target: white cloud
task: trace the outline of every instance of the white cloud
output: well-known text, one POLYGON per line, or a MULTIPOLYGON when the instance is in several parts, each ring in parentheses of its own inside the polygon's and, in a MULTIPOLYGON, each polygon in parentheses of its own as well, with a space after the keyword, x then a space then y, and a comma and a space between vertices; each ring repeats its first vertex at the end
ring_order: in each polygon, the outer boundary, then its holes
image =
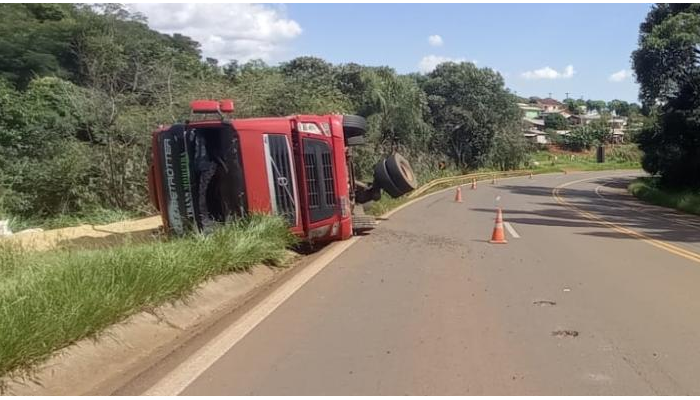
POLYGON ((631 76, 631 72, 629 70, 623 69, 614 73, 609 76, 608 80, 612 82, 621 82, 625 80, 631 76))
MULTIPOLYGON (((428 55, 423 57, 418 64, 418 68, 420 72, 424 73, 428 73, 432 71, 440 64, 446 62, 453 62, 458 63, 468 61, 464 58, 454 58, 442 56, 432 55, 428 55)), ((474 61, 475 65, 477 63, 474 61)))
POLYGON ((573 77, 575 71, 573 65, 569 65, 561 72, 557 71, 549 66, 539 69, 522 73, 522 76, 527 79, 567 79, 573 77))
POLYGON ((439 47, 443 45, 443 40, 441 36, 439 35, 432 35, 428 37, 428 41, 430 45, 435 47, 439 47))
POLYGON ((243 62, 258 58, 268 61, 273 59, 284 50, 287 43, 301 34, 303 30, 296 21, 286 18, 282 8, 259 4, 234 4, 158 3, 128 4, 129 9, 143 13, 148 19, 149 26, 153 29, 167 34, 180 33, 200 42, 203 56, 216 58, 222 63, 235 59, 243 62))

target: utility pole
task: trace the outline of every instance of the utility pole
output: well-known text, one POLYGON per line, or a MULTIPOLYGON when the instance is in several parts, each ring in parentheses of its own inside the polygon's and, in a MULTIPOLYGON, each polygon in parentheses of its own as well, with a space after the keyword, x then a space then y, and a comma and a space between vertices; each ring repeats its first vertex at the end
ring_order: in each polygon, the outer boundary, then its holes
POLYGON ((548 94, 548 98, 552 98, 552 94, 550 91, 548 94))
POLYGON ((567 101, 569 99, 569 95, 570 93, 569 92, 565 92, 566 97, 567 101))

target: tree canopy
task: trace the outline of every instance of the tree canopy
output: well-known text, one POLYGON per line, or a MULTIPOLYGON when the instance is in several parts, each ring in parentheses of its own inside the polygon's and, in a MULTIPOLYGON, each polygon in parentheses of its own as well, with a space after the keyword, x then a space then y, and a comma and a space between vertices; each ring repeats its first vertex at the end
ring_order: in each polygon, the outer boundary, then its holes
POLYGON ((649 173, 659 174, 665 184, 677 186, 700 186, 700 4, 660 4, 653 7, 640 27, 639 47, 632 55, 635 71, 640 87, 640 96, 644 106, 652 115, 652 120, 639 134, 637 139, 644 153, 643 166, 649 173))

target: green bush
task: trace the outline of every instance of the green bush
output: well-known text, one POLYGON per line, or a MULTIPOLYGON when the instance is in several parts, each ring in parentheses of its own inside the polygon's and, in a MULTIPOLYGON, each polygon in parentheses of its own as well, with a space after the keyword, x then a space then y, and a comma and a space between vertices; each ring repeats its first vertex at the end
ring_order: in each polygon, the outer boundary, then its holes
POLYGON ((574 128, 566 135, 561 135, 561 143, 564 148, 573 151, 579 151, 590 150, 591 147, 601 145, 607 143, 610 139, 610 133, 608 128, 605 125, 593 124, 588 125, 578 126, 574 128))
POLYGON ((608 160, 615 162, 626 163, 640 163, 643 154, 636 144, 629 144, 627 145, 618 145, 613 147, 608 150, 608 160))

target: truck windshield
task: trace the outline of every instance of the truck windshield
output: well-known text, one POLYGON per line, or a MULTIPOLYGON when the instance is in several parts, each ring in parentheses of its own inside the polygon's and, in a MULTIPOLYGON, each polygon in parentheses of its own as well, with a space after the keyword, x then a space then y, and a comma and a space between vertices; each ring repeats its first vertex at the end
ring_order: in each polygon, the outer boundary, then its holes
POLYGON ((191 183, 193 204, 198 227, 204 232, 210 231, 217 224, 246 215, 247 210, 244 179, 240 154, 238 135, 228 123, 215 126, 198 127, 186 129, 186 138, 192 179, 191 183))

